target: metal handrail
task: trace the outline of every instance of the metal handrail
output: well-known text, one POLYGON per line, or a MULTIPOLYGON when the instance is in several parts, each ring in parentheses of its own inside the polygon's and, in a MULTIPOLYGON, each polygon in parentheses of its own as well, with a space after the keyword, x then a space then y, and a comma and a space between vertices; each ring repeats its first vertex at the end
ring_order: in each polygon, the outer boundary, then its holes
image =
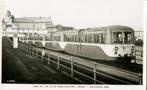
MULTIPOLYGON (((56 64, 57 64, 57 69, 60 69, 60 66, 64 67, 71 70, 71 75, 72 77, 74 72, 90 79, 94 81, 94 83, 99 82, 99 83, 103 83, 103 82, 96 79, 96 74, 100 74, 110 78, 112 78, 119 81, 130 84, 129 82, 123 81, 114 77, 106 75, 100 72, 95 72, 97 71, 96 67, 98 66, 97 63, 88 61, 89 64, 93 64, 94 67, 89 68, 83 65, 81 65, 76 62, 74 62, 73 57, 71 57, 71 61, 69 60, 65 60, 61 58, 60 59, 60 55, 56 56, 57 60, 58 61, 51 60, 50 58, 46 57, 45 58, 42 54, 38 54, 38 51, 35 51, 35 49, 33 49, 33 46, 30 46, 26 44, 24 46, 23 44, 19 46, 23 48, 21 49, 25 49, 26 51, 34 56, 37 55, 37 56, 41 56, 42 61, 43 60, 45 60, 43 59, 48 60, 56 64), (73 69, 74 65, 75 66, 82 68, 87 71, 93 72, 93 75, 95 76, 92 77, 78 71, 73 69), (60 63, 60 61, 66 62, 70 64, 71 67, 68 67, 60 63)), ((142 74, 140 74, 139 77, 139 84, 142 84, 142 74)), ((49 53, 50 56, 49 57, 52 55, 50 54, 49 53)))

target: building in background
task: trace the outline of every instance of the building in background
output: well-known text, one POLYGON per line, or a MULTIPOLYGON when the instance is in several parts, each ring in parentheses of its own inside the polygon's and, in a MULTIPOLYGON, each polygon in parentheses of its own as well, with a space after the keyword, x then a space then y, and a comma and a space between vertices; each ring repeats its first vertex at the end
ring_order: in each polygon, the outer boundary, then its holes
POLYGON ((143 31, 135 31, 135 45, 139 46, 143 46, 143 31))
POLYGON ((49 17, 22 17, 18 18, 12 15, 10 11, 8 10, 4 19, 3 20, 3 35, 7 35, 8 36, 13 37, 14 33, 18 33, 17 34, 21 36, 19 37, 26 35, 33 36, 37 34, 37 35, 48 34, 52 32, 61 31, 68 30, 72 30, 75 28, 61 25, 53 25, 50 15, 49 17))
POLYGON ((143 40, 143 31, 135 31, 135 36, 136 40, 140 39, 143 40))
POLYGON ((24 17, 16 18, 16 17, 12 15, 10 11, 7 11, 5 18, 3 20, 3 33, 7 33, 7 36, 9 32, 11 36, 11 33, 16 33, 20 35, 29 35, 29 36, 37 34, 46 34, 50 32, 54 32, 57 31, 56 27, 52 23, 51 17, 24 17))

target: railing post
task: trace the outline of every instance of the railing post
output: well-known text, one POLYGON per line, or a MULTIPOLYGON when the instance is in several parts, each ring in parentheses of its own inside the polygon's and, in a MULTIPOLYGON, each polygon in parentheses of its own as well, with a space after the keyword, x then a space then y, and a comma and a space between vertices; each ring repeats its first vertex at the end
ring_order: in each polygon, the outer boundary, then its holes
POLYGON ((25 44, 22 44, 22 48, 25 52, 26 47, 25 49, 25 44))
POLYGON ((22 47, 23 49, 23 44, 21 42, 20 44, 22 47))
POLYGON ((71 75, 73 78, 73 57, 71 57, 71 75))
POLYGON ((41 55, 41 61, 43 61, 43 55, 41 55))
POLYGON ((30 56, 32 54, 31 47, 30 45, 30 56))
POLYGON ((27 52, 29 55, 29 47, 30 46, 26 45, 27 52))
POLYGON ((21 43, 23 50, 25 48, 23 43, 22 45, 21 43))
POLYGON ((24 50, 27 51, 27 48, 25 44, 24 45, 24 50))
POLYGON ((94 84, 96 84, 96 64, 97 66, 96 62, 93 62, 94 66, 93 71, 93 76, 94 84))
POLYGON ((143 74, 139 73, 139 83, 141 86, 143 81, 142 80, 142 75, 143 74))
POLYGON ((20 48, 20 43, 18 43, 18 48, 20 48))
POLYGON ((38 48, 36 48, 36 57, 38 57, 38 48))
POLYGON ((50 64, 50 50, 48 53, 48 64, 50 64))
POLYGON ((32 47, 32 56, 34 56, 34 47, 32 47))
POLYGON ((24 47, 24 44, 21 43, 22 49, 23 51, 24 47))
POLYGON ((43 61, 43 58, 45 54, 45 52, 46 51, 42 50, 41 57, 41 61, 43 61))
POLYGON ((18 43, 18 47, 20 48, 20 43, 18 43))
POLYGON ((134 58, 134 63, 136 63, 136 51, 135 49, 134 58))
POLYGON ((18 48, 21 48, 20 43, 18 43, 18 48))
POLYGON ((60 54, 58 54, 58 55, 57 59, 58 57, 57 62, 57 69, 59 69, 60 59, 60 54))
POLYGON ((24 45, 24 50, 27 51, 27 48, 25 44, 24 45))
POLYGON ((22 49, 25 50, 25 44, 22 44, 22 49))
POLYGON ((43 61, 43 52, 42 50, 41 57, 41 61, 43 61))
POLYGON ((28 48, 28 54, 30 54, 30 46, 28 45, 27 44, 28 48))

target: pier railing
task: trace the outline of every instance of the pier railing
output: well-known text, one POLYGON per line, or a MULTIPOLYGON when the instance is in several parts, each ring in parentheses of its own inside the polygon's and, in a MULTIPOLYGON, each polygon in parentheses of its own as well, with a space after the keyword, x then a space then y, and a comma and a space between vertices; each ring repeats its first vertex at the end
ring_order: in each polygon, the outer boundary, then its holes
MULTIPOLYGON (((46 63, 55 68, 62 71, 68 75, 74 78, 79 78, 80 76, 80 80, 84 80, 91 81, 88 83, 99 84, 104 84, 106 83, 100 80, 98 80, 99 75, 102 75, 106 77, 111 78, 115 80, 119 80, 116 78, 102 73, 97 71, 98 65, 99 67, 98 63, 94 62, 88 62, 88 65, 93 66, 90 68, 85 66, 78 63, 77 62, 74 57, 72 57, 71 55, 70 60, 66 60, 60 57, 62 56, 59 54, 55 56, 51 54, 51 53, 48 49, 48 52, 44 53, 40 52, 37 47, 32 46, 25 44, 19 44, 19 47, 24 50, 29 54, 35 57, 40 59, 41 61, 46 63)), ((138 74, 138 78, 137 81, 138 79, 138 84, 142 85, 142 74, 138 74)), ((132 84, 121 80, 118 81, 120 81, 128 84, 132 84)))

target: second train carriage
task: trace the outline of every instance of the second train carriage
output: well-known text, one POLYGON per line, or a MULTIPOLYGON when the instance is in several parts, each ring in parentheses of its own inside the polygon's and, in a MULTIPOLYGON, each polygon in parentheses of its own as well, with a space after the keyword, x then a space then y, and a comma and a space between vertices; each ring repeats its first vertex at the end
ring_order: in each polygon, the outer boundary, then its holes
POLYGON ((61 31, 53 33, 48 36, 49 40, 45 43, 44 47, 48 49, 59 51, 64 51, 64 52, 79 56, 85 57, 98 60, 114 61, 119 59, 123 59, 127 61, 128 63, 134 56, 134 32, 132 28, 126 26, 114 25, 113 26, 109 26, 105 27, 95 28, 79 30, 61 31))

